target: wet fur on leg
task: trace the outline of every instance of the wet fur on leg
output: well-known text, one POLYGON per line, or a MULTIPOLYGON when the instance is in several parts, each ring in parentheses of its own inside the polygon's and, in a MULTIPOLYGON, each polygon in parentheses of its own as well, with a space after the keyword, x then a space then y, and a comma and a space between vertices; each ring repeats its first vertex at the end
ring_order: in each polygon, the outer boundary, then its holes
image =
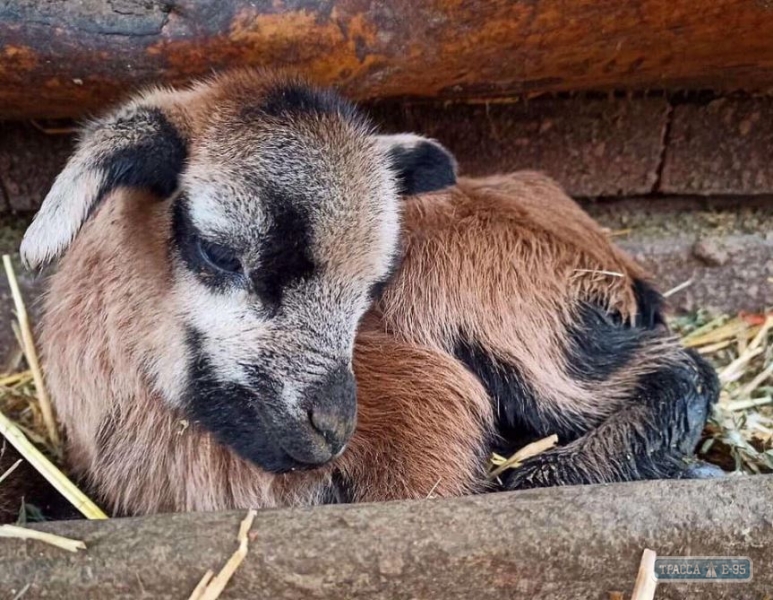
POLYGON ((695 466, 689 459, 693 454, 711 408, 718 398, 719 386, 716 374, 704 359, 695 353, 683 350, 678 362, 644 376, 634 390, 629 402, 597 427, 575 441, 526 461, 523 466, 503 476, 503 485, 509 489, 600 483, 636 480, 701 476, 698 471, 688 471, 695 466))

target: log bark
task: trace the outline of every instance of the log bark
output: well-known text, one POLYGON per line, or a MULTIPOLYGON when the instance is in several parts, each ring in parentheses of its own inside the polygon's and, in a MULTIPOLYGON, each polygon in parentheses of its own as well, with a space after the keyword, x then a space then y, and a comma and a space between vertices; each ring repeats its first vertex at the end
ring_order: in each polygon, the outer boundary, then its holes
POLYGON ((241 0, 85 0, 77 2, 42 2, 38 0, 6 0, 0 3, 0 118, 78 116, 102 106, 126 90, 148 82, 167 81, 176 83, 232 65, 289 66, 305 73, 320 83, 335 85, 356 99, 402 96, 482 98, 548 91, 665 88, 759 89, 773 85, 773 5, 770 0, 717 0, 697 4, 692 0, 530 0, 526 1, 406 0, 284 0, 253 2, 241 0))
MULTIPOLYGON (((252 528, 250 551, 223 598, 288 599, 292 598, 394 600, 417 598, 431 600, 524 598, 607 599, 609 592, 631 593, 643 548, 650 547, 662 555, 745 555, 753 560, 754 578, 751 583, 660 584, 658 599, 699 598, 707 600, 763 597, 773 586, 773 475, 706 481, 666 481, 542 490, 459 499, 327 507, 303 510, 261 510, 252 528)), ((133 598, 178 599, 188 596, 206 569, 218 569, 236 548, 236 533, 243 513, 183 514, 94 522, 59 522, 35 527, 86 541, 89 550, 74 555, 33 541, 3 540, 0 544, 0 578, 4 590, 19 590, 28 585, 24 600, 39 598, 113 600, 133 598)))

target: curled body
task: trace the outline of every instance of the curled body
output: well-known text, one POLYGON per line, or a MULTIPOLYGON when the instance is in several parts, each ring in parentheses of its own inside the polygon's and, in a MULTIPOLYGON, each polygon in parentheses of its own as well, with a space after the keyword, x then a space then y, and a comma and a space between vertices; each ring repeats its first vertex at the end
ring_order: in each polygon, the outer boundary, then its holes
POLYGON ((162 90, 145 94, 89 127, 25 238, 21 253, 33 267, 58 258, 45 300, 41 339, 48 384, 67 437, 69 463, 114 514, 280 506, 462 495, 500 489, 683 476, 717 392, 716 376, 700 357, 682 349, 663 324, 661 299, 632 260, 613 246, 597 225, 549 178, 530 172, 480 179, 456 179, 454 160, 438 143, 414 135, 380 136, 349 103, 290 78, 259 72, 237 72, 180 91, 162 90), (555 432, 561 444, 493 483, 486 479, 486 460, 492 451, 506 452, 555 432))

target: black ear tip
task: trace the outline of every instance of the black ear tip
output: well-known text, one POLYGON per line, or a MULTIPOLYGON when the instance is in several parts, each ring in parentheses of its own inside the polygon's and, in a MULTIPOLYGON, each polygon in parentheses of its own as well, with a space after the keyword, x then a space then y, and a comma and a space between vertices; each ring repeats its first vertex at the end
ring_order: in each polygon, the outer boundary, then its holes
POLYGON ((407 195, 414 195, 439 190, 456 184, 456 161, 449 151, 439 144, 428 140, 422 140, 410 146, 395 146, 390 151, 390 159, 399 179, 401 193, 407 195))

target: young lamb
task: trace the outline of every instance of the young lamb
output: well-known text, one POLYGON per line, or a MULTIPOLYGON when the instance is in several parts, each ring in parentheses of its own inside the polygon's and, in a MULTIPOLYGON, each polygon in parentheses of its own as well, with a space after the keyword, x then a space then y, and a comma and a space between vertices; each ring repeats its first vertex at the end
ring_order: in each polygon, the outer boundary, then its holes
POLYGON ((48 385, 67 436, 69 462, 100 500, 117 514, 223 509, 460 495, 501 488, 486 481, 486 459, 492 451, 507 452, 555 432, 561 443, 503 476, 504 489, 696 475, 689 461, 717 392, 717 376, 698 355, 682 349, 662 325, 661 300, 641 271, 555 183, 535 172, 456 181, 454 159, 436 142, 412 135, 380 136, 355 106, 290 77, 242 70, 179 90, 154 89, 85 128, 79 147, 55 183, 22 243, 22 257, 33 269, 60 258, 45 300, 41 339, 48 385))

